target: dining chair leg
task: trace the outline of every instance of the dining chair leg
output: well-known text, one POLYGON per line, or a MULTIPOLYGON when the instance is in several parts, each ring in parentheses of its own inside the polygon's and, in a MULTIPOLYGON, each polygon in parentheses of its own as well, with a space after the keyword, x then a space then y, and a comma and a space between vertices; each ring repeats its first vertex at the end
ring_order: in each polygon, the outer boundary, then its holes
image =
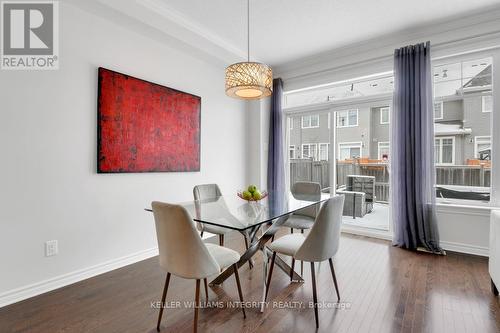
POLYGON ((291 234, 295 233, 294 232, 294 229, 292 227, 291 229, 291 234))
POLYGON ((241 304, 242 311, 244 316, 245 319, 246 317, 245 308, 243 302, 244 302, 242 293, 240 281, 239 277, 238 268, 237 264, 234 264, 233 267, 236 280, 239 297, 241 304))
POLYGON ((162 297, 160 310, 157 323, 157 330, 159 333, 160 329, 160 325, 163 312, 165 304, 165 301, 168 289, 171 274, 167 273, 163 292, 162 297))
POLYGON ((301 261, 301 276, 303 276, 303 261, 301 261))
POLYGON ((208 285, 207 278, 205 278, 204 281, 205 294, 206 298, 206 302, 208 303, 208 285))
POLYGON ((333 280, 335 287, 338 299, 338 301, 340 301, 340 297, 338 285, 337 281, 333 264, 333 262, 332 258, 329 259, 330 269, 332 274, 333 280))
POLYGON ((274 241, 275 236, 273 235, 271 239, 271 242, 275 242, 274 241))
POLYGON ((202 230, 200 234, 200 237, 203 237, 204 231, 202 230))
POLYGON ((197 333, 198 317, 199 308, 200 294, 200 279, 197 279, 196 282, 195 301, 195 311, 194 315, 193 332, 196 333, 197 333))
POLYGON ((319 328, 318 309, 317 304, 318 306, 317 297, 316 286, 315 273, 315 269, 314 262, 311 262, 311 272, 312 280, 313 294, 314 310, 315 314, 316 328, 319 328))
POLYGON ((276 256, 276 252, 273 252, 272 258, 271 260, 271 264, 269 270, 268 280, 266 286, 266 291, 264 300, 266 301, 267 299, 269 289, 274 265, 276 256))
POLYGON ((295 258, 292 257, 291 269, 290 274, 290 280, 292 283, 293 279, 293 275, 295 262, 295 258))
POLYGON ((224 235, 220 234, 222 235, 219 235, 219 244, 220 246, 224 246, 224 235))

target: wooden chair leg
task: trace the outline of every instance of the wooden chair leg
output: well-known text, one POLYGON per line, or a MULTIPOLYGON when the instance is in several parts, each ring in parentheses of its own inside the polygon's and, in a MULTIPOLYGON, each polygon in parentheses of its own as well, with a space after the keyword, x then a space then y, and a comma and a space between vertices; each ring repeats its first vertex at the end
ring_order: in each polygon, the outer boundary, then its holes
POLYGON ((165 301, 168 289, 171 274, 167 273, 163 292, 162 297, 160 310, 157 323, 157 329, 158 333, 160 330, 160 325, 164 308, 165 304, 165 301))
POLYGON ((203 237, 204 231, 202 230, 200 234, 201 239, 203 237))
POLYGON ((219 236, 219 244, 220 246, 224 246, 224 235, 222 234, 220 235, 219 236))
POLYGON ((293 275, 295 263, 295 258, 292 257, 292 261, 290 275, 290 280, 292 283, 293 279, 293 275))
POLYGON ((234 264, 233 267, 234 272, 237 284, 237 286, 239 297, 241 304, 242 310, 244 317, 245 319, 246 317, 245 308, 243 303, 244 303, 241 287, 238 270, 238 268, 237 264, 234 264))
POLYGON ((294 232, 294 229, 292 227, 291 229, 291 234, 295 233, 294 232))
POLYGON ((208 285, 207 278, 205 278, 204 281, 205 294, 206 298, 206 302, 208 303, 208 297, 209 299, 208 292, 208 285))
POLYGON ((333 262, 332 258, 329 259, 330 269, 332 274, 333 280, 335 287, 338 299, 338 301, 340 301, 340 297, 338 285, 334 269, 333 262))
POLYGON ((303 261, 301 261, 301 276, 303 276, 303 261))
POLYGON ((271 239, 271 242, 275 242, 274 241, 275 236, 273 235, 271 239))
POLYGON ((196 281, 195 300, 195 311, 194 315, 193 332, 196 333, 197 333, 198 315, 199 310, 200 292, 200 279, 197 279, 196 281))
POLYGON ((273 271, 274 264, 275 262, 276 252, 273 252, 272 259, 271 258, 271 263, 269 271, 268 279, 266 287, 265 298, 264 300, 266 301, 267 299, 269 289, 272 275, 273 271))
POLYGON ((312 278, 313 296, 314 308, 316 324, 316 328, 319 328, 318 309, 317 304, 318 306, 317 297, 316 285, 315 274, 315 269, 314 262, 311 262, 311 274, 312 278))

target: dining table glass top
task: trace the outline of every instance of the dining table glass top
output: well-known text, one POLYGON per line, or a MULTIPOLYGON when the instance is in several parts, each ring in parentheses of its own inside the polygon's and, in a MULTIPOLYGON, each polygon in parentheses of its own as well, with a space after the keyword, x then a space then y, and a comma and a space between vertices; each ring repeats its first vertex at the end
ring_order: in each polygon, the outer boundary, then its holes
POLYGON ((291 194, 288 195, 280 193, 276 194, 270 192, 267 197, 259 201, 247 201, 242 199, 236 195, 224 195, 216 198, 203 200, 195 200, 188 202, 180 203, 191 215, 195 222, 213 225, 230 229, 242 231, 274 220, 280 217, 288 215, 302 209, 319 204, 327 200, 332 196, 328 193, 323 193, 319 195, 305 195, 295 196, 291 194))

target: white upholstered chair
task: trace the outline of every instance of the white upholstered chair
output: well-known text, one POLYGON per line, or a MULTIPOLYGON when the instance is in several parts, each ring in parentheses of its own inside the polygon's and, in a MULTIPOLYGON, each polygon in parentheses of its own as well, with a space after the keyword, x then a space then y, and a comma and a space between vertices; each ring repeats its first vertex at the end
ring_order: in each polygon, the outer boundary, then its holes
POLYGON ((338 251, 340 238, 340 232, 344 200, 344 195, 331 198, 322 205, 314 224, 306 237, 302 234, 295 233, 286 235, 271 243, 268 247, 273 253, 268 278, 265 297, 266 301, 271 280, 276 253, 287 255, 292 257, 292 271, 296 260, 306 261, 311 263, 311 269, 316 327, 319 327, 315 273, 315 268, 314 263, 329 260, 330 268, 338 299, 340 301, 340 296, 332 259, 338 251))
MULTIPOLYGON (((243 302, 237 264, 241 256, 236 251, 213 244, 205 244, 198 233, 191 217, 184 207, 160 202, 153 202, 152 205, 155 221, 159 252, 160 265, 167 273, 156 330, 160 331, 160 325, 169 283, 172 274, 183 278, 196 280, 194 327, 194 332, 198 331, 197 327, 200 284, 200 280, 204 278, 206 294, 208 300, 206 278, 219 273, 221 269, 232 266, 235 274, 240 301, 243 302)), ((244 317, 246 317, 245 311, 242 307, 244 317)))

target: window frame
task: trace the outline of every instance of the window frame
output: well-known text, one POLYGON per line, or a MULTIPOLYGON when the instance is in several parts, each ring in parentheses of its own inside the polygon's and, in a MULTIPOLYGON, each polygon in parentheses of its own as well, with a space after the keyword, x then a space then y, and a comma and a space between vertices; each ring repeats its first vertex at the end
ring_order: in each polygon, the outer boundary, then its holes
POLYGON ((337 118, 337 128, 341 128, 358 127, 359 125, 359 109, 357 108, 355 109, 349 109, 338 111, 336 112, 337 118), (348 113, 347 114, 347 125, 340 125, 340 120, 339 122, 340 114, 344 112, 348 113), (356 113, 356 124, 354 125, 350 124, 349 117, 349 112, 351 111, 355 111, 356 113))
POLYGON ((296 159, 296 146, 294 145, 289 145, 289 153, 289 159, 296 159), (291 154, 290 153, 291 152, 293 152, 293 154, 291 154), (293 155, 293 158, 292 156, 293 155))
MULTIPOLYGON (((390 141, 381 141, 379 142, 378 143, 378 153, 377 155, 379 160, 383 160, 382 156, 381 155, 381 147, 382 149, 381 145, 384 144, 384 145, 386 144, 388 149, 389 149, 390 152, 390 141)), ((389 153, 389 157, 390 159, 390 155, 389 153)))
POLYGON ((329 161, 329 144, 331 143, 319 143, 318 146, 318 161, 329 161), (326 155, 326 159, 322 159, 321 156, 321 146, 326 146, 326 151, 325 149, 326 155))
POLYGON ((380 125, 383 125, 390 124, 390 107, 388 106, 386 107, 381 107, 380 110, 380 125), (383 119, 383 111, 387 111, 387 122, 384 122, 383 119))
POLYGON ((440 100, 442 101, 434 101, 433 106, 433 114, 434 120, 443 120, 444 118, 444 101, 440 100), (440 106, 440 117, 436 117, 435 106, 437 104, 441 105, 440 106))
POLYGON ((301 129, 319 128, 320 126, 319 114, 312 114, 310 115, 305 115, 301 116, 301 129), (317 124, 316 126, 312 126, 312 119, 313 117, 317 118, 317 124), (307 126, 304 125, 304 118, 309 118, 309 125, 307 126))
POLYGON ((455 136, 442 136, 438 137, 434 137, 434 149, 436 149, 435 146, 435 140, 440 140, 439 151, 438 156, 440 161, 442 161, 442 157, 443 147, 442 141, 445 139, 452 139, 452 162, 450 163, 441 163, 443 162, 433 161, 435 162, 435 166, 450 166, 455 165, 456 161, 455 157, 456 149, 456 140, 455 136))
MULTIPOLYGON (((309 152, 311 151, 311 148, 309 147, 314 146, 315 148, 314 152, 315 151, 316 153, 318 148, 316 143, 304 143, 306 144, 301 144, 301 159, 311 159, 311 157, 314 161, 318 159, 317 158, 316 156, 312 156, 304 157, 304 146, 308 146, 309 152)), ((316 155, 315 153, 314 155, 316 155)))
MULTIPOLYGON (((489 135, 491 136, 475 136, 474 139, 474 158, 477 159, 479 158, 478 153, 478 148, 479 142, 478 144, 478 139, 483 139, 488 138, 489 140, 489 145, 492 146, 492 142, 491 137, 493 136, 489 135)), ((483 144, 485 143, 480 143, 483 144)))
MULTIPOLYGON (((348 147, 343 147, 346 148, 350 148, 348 149, 355 148, 359 148, 360 150, 360 159, 362 156, 362 142, 339 142, 338 145, 338 150, 337 159, 340 160, 341 151, 342 147, 340 146, 344 145, 348 145, 348 147)), ((351 156, 350 158, 352 158, 351 156)))

